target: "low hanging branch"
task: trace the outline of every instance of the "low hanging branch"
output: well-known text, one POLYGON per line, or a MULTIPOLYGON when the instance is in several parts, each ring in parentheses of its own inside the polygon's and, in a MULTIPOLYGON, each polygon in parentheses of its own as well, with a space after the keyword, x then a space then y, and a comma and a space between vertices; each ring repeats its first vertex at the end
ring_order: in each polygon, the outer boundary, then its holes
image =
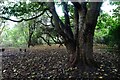
POLYGON ((40 23, 45 26, 51 26, 46 24, 45 24, 40 20, 35 23, 40 23))
POLYGON ((5 27, 5 22, 3 27, 2 27, 0 31, 0 35, 1 35, 5 27))
POLYGON ((2 34, 3 30, 5 27, 4 25, 0 31, 0 36, 2 34))
POLYGON ((50 36, 48 37, 51 37, 54 42, 61 45, 64 43, 59 40, 60 41, 56 41, 52 35, 48 32, 45 33, 42 34, 46 34, 50 36))
POLYGON ((47 11, 46 12, 47 16, 50 18, 52 17, 49 15, 47 11))
POLYGON ((42 38, 50 47, 51 45, 50 44, 44 37, 40 36, 38 37, 42 38))
POLYGON ((0 16, 0 18, 7 20, 14 21, 12 22, 17 22, 28 21, 39 17, 45 13, 48 9, 47 7, 46 9, 44 9, 42 13, 34 17, 27 19, 22 18, 21 20, 14 20, 6 17, 0 16))

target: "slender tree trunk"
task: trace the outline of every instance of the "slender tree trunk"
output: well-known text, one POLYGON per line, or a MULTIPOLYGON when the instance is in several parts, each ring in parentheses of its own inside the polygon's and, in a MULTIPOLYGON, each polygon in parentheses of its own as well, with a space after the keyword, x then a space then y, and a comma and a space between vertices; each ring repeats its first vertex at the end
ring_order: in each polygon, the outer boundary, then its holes
POLYGON ((29 35, 28 44, 28 49, 31 45, 32 34, 29 35))

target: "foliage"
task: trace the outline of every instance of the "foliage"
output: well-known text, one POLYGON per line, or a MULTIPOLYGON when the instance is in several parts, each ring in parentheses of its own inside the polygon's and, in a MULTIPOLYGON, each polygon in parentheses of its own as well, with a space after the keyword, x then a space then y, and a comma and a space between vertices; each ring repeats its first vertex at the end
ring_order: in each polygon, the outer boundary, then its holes
POLYGON ((120 24, 119 26, 120 22, 120 16, 119 18, 120 14, 119 12, 120 8, 119 4, 120 4, 119 2, 113 2, 110 4, 118 6, 113 10, 113 13, 111 17, 109 14, 102 12, 98 19, 98 21, 95 32, 95 37, 94 35, 95 39, 95 42, 100 43, 109 44, 111 46, 115 46, 120 47, 120 36, 119 38, 120 32, 119 34, 120 30, 120 24))
POLYGON ((105 13, 101 13, 101 15, 99 16, 96 28, 95 33, 95 37, 94 35, 95 39, 95 42, 100 43, 108 44, 109 42, 108 36, 109 32, 110 29, 113 28, 116 23, 112 16, 108 15, 110 14, 105 13))
MULTIPOLYGON (((18 47, 20 45, 16 40, 16 39, 20 41, 21 41, 21 44, 26 44, 24 45, 28 44, 29 38, 31 38, 31 44, 35 45, 45 43, 49 41, 50 39, 50 43, 55 43, 55 41, 58 42, 56 38, 59 35, 57 34, 55 28, 54 30, 51 24, 50 26, 50 20, 51 22, 50 17, 52 16, 48 13, 50 12, 46 12, 46 13, 39 17, 35 19, 27 21, 28 22, 23 21, 23 22, 16 24, 18 25, 15 25, 19 27, 15 27, 19 30, 16 31, 16 29, 14 28, 11 28, 14 30, 7 31, 6 29, 7 36, 15 35, 14 36, 14 37, 7 38, 10 40, 12 38, 13 38, 12 40, 12 44, 16 44, 17 45, 18 43, 18 47), (12 31, 15 32, 15 31, 17 32, 22 32, 19 34, 23 34, 20 36, 19 36, 20 38, 17 38, 19 33, 17 35, 16 33, 12 34, 10 34, 8 33, 12 31), (19 40, 21 37, 21 36, 24 37, 24 40, 25 41, 22 40, 19 40), (26 43, 22 43, 24 42, 25 42, 26 43), (35 24, 34 22, 35 20, 35 24), (19 28, 20 27, 22 28, 19 28), (46 40, 47 39, 49 40, 46 40)), ((28 2, 30 3, 22 2, 19 2, 15 3, 6 3, 11 5, 4 5, 2 12, 2 13, 5 17, 6 14, 7 17, 14 16, 18 19, 20 18, 23 19, 23 18, 25 19, 33 17, 39 15, 39 13, 41 13, 46 7, 44 1, 43 3, 35 2, 28 2)), ((4 40, 3 42, 5 42, 4 40)), ((4 36, 3 37, 4 39, 4 36)))
POLYGON ((18 47, 27 45, 26 44, 26 40, 24 34, 25 36, 24 31, 22 28, 23 27, 19 27, 20 25, 19 26, 15 25, 17 26, 13 29, 9 29, 11 28, 6 27, 2 35, 2 39, 1 37, 2 41, 2 43, 0 43, 4 45, 2 46, 7 46, 8 48, 8 46, 12 47, 15 46, 13 47, 17 46, 18 47))
POLYGON ((120 50, 120 25, 117 26, 111 29, 109 33, 110 43, 111 46, 115 46, 116 45, 120 50))
POLYGON ((32 13, 33 11, 35 13, 39 11, 43 10, 43 6, 44 8, 43 3, 33 2, 29 3, 29 4, 25 2, 14 3, 10 2, 11 3, 7 3, 10 5, 3 7, 3 11, 2 14, 8 14, 10 16, 19 16, 20 17, 24 15, 24 16, 32 13))
POLYGON ((115 26, 111 29, 110 29, 109 33, 110 39, 110 43, 112 46, 115 45, 120 49, 120 5, 119 7, 120 3, 120 2, 113 2, 112 4, 117 6, 116 9, 113 10, 114 14, 113 12, 113 17, 115 20, 116 24, 113 25, 115 26))

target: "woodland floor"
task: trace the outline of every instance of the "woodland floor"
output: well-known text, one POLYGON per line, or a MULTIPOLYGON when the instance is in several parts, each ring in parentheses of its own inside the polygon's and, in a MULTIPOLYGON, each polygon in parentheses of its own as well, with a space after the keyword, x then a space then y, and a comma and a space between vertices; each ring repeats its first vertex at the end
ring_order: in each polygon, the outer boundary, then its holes
POLYGON ((88 71, 87 70, 83 71, 77 68, 78 67, 72 68, 67 68, 68 56, 68 55, 65 50, 64 47, 59 47, 56 45, 52 45, 51 47, 44 45, 42 46, 36 46, 33 48, 27 49, 27 51, 25 52, 20 52, 18 48, 6 48, 6 49, 2 54, 2 79, 5 80, 16 80, 20 79, 28 80, 37 79, 35 80, 42 79, 47 79, 56 78, 57 80, 61 78, 67 79, 68 78, 72 80, 76 78, 76 80, 80 79, 81 78, 100 79, 109 80, 107 79, 111 79, 114 80, 112 78, 120 79, 120 73, 118 63, 119 63, 118 58, 118 54, 117 50, 112 50, 103 45, 95 45, 94 48, 94 56, 95 60, 102 63, 98 68, 94 70, 88 71))

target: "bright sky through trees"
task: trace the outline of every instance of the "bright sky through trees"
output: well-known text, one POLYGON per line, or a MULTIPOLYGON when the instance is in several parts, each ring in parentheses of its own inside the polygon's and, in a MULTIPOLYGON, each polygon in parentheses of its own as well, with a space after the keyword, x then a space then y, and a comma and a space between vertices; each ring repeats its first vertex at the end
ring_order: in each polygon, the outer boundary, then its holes
POLYGON ((113 5, 109 5, 111 4, 107 1, 105 2, 104 2, 101 8, 102 10, 110 15, 112 15, 113 12, 111 11, 117 7, 113 5))
MULTIPOLYGON (((105 12, 109 14, 110 15, 112 15, 112 9, 115 9, 117 7, 113 5, 110 5, 109 1, 105 1, 102 5, 101 9, 105 12)), ((62 8, 61 7, 57 7, 56 5, 56 10, 59 15, 61 16, 65 15, 62 13, 62 8)))
MULTIPOLYGON (((117 6, 110 5, 108 1, 105 1, 102 6, 101 8, 102 10, 110 15, 112 15, 112 9, 115 9, 116 7, 117 6)), ((64 15, 62 11, 62 8, 57 6, 56 5, 56 10, 59 15, 59 16, 63 16, 64 15)), ((8 27, 13 28, 14 27, 16 23, 11 21, 7 21, 7 23, 8 27)), ((11 17, 11 19, 17 19, 15 17, 11 17)))

